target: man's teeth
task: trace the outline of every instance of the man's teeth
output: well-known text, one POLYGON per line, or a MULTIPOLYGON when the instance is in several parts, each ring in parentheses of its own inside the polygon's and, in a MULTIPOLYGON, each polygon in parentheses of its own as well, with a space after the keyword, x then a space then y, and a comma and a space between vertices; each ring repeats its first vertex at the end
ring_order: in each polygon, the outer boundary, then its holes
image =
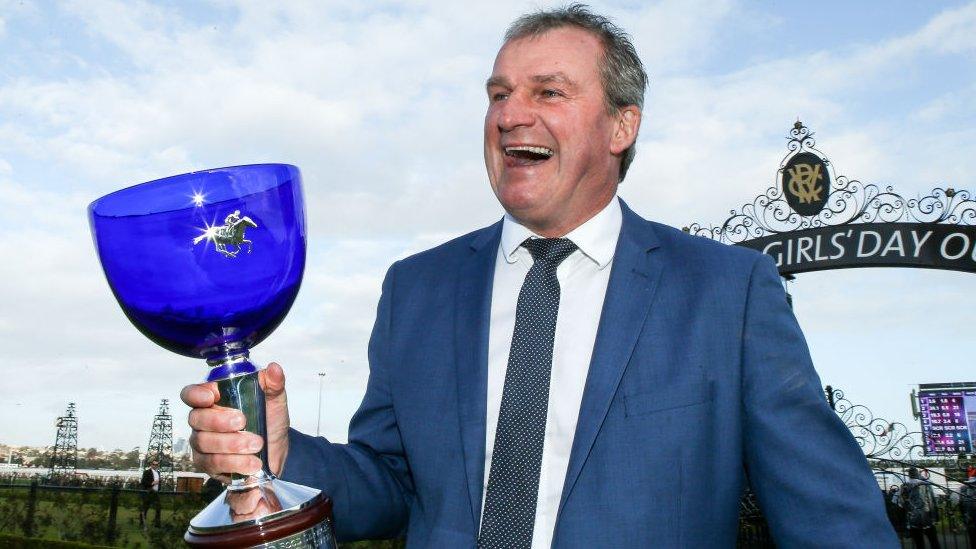
POLYGON ((547 157, 551 157, 554 153, 551 149, 545 147, 529 146, 518 146, 514 147, 505 147, 505 153, 509 155, 515 152, 527 152, 547 157))

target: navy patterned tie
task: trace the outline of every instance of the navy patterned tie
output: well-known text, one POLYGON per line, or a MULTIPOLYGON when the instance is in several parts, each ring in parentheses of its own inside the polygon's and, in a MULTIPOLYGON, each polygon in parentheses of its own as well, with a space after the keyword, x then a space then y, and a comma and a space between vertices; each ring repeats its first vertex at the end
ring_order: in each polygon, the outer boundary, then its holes
POLYGON ((478 548, 530 548, 534 528, 548 403, 555 331, 560 299, 560 288, 556 273, 558 265, 578 248, 567 238, 554 239, 529 239, 521 244, 532 253, 534 262, 526 276, 518 297, 514 332, 507 367, 493 450, 478 548))

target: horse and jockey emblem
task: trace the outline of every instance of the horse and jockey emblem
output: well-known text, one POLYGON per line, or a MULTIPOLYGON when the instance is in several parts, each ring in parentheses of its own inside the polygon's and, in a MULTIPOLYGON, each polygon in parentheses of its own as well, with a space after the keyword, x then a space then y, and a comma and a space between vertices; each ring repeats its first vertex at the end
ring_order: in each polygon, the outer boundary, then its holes
POLYGON ((248 227, 256 228, 257 224, 247 216, 240 216, 240 210, 236 210, 226 217, 223 225, 207 227, 202 235, 193 239, 194 246, 204 240, 213 241, 217 251, 228 258, 235 258, 245 244, 247 248, 247 254, 252 252, 252 241, 245 239, 245 232, 248 227), (229 251, 228 246, 234 246, 234 251, 229 251))

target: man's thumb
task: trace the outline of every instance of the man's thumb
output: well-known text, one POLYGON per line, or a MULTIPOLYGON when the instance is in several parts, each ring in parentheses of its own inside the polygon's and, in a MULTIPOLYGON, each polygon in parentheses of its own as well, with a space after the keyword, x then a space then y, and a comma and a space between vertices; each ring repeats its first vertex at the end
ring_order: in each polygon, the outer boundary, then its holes
POLYGON ((279 364, 272 362, 260 373, 259 380, 267 398, 276 398, 284 394, 285 386, 285 377, 283 369, 279 364))

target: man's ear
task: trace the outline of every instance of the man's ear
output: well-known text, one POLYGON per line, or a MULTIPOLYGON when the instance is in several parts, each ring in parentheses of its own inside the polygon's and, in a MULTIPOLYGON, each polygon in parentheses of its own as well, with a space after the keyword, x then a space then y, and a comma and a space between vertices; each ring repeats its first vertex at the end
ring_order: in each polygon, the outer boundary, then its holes
POLYGON ((634 143, 638 134, 642 116, 641 109, 635 105, 631 105, 619 109, 615 119, 614 132, 612 136, 610 149, 611 153, 617 155, 621 154, 634 143))

